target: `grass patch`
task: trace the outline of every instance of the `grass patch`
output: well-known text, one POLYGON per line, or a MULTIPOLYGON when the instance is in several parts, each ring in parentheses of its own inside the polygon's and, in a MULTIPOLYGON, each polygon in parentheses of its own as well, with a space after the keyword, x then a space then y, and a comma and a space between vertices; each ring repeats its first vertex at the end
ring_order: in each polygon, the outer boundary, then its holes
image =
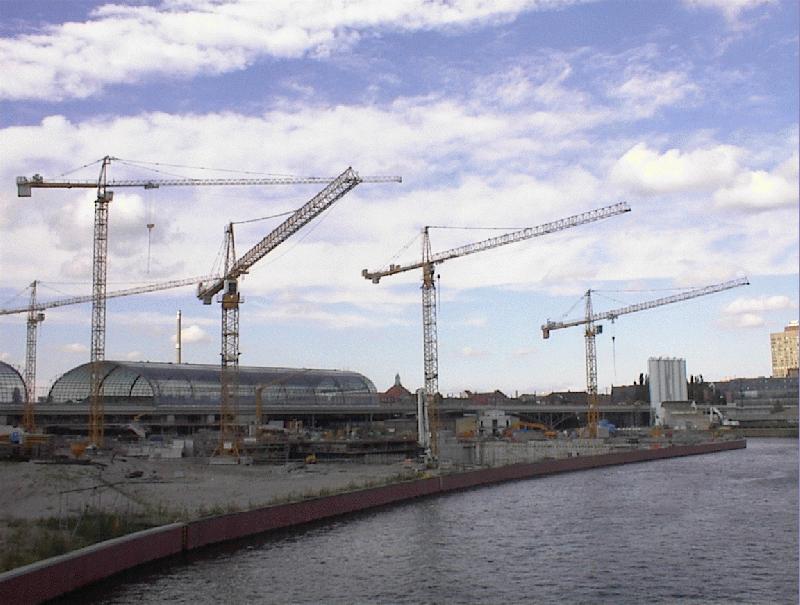
POLYGON ((15 520, 7 522, 7 529, 3 538, 0 542, 0 571, 5 571, 44 559, 56 556, 100 542, 171 522, 171 519, 154 512, 139 514, 117 514, 87 508, 81 515, 69 517, 55 517, 38 520, 15 520))

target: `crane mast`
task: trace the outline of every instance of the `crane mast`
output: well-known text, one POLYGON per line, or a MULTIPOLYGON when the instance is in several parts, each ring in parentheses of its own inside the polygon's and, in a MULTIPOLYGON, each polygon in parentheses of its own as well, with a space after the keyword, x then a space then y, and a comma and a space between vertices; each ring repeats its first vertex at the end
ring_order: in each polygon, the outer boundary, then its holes
MULTIPOLYGON (((45 320, 44 309, 52 308, 94 301, 95 295, 84 295, 42 302, 37 301, 37 291, 38 281, 33 281, 30 286, 31 292, 28 306, 5 309, 0 309, 0 315, 27 313, 26 359, 24 377, 27 393, 23 416, 23 426, 30 432, 35 431, 36 372, 37 352, 37 334, 38 324, 45 320)), ((106 293, 106 299, 162 290, 183 286, 196 284, 203 280, 213 279, 213 275, 151 284, 106 293)))
POLYGON ((629 212, 630 208, 627 203, 623 202, 604 207, 543 224, 436 253, 431 253, 429 226, 422 229, 422 261, 401 265, 393 264, 382 270, 371 271, 364 269, 361 276, 377 284, 384 277, 415 269, 422 269, 423 349, 424 353, 425 408, 430 436, 419 435, 420 443, 428 446, 428 452, 432 459, 436 460, 438 456, 438 397, 438 345, 434 269, 435 265, 452 259, 518 242, 629 212))
POLYGON ((238 384, 239 340, 239 305, 241 301, 236 277, 229 277, 236 260, 233 224, 229 223, 226 229, 226 251, 224 267, 224 288, 221 295, 221 366, 220 383, 221 387, 220 420, 220 441, 217 453, 221 455, 228 453, 236 457, 239 455, 236 433, 236 425, 238 417, 238 400, 237 396, 238 384))
POLYGON ((97 196, 95 205, 93 249, 93 287, 90 360, 90 399, 89 422, 89 441, 97 447, 102 447, 104 437, 103 404, 100 394, 102 375, 102 364, 105 354, 106 304, 107 253, 108 239, 108 215, 109 205, 113 198, 113 191, 107 190, 107 172, 111 159, 107 155, 103 160, 97 187, 97 196))
MULTIPOLYGON (((102 373, 101 368, 105 353, 106 311, 106 288, 109 204, 113 199, 113 188, 128 187, 142 187, 146 189, 154 189, 163 186, 242 185, 283 185, 313 183, 328 183, 331 179, 324 177, 276 177, 220 179, 154 179, 140 180, 132 179, 108 180, 108 168, 112 161, 119 159, 106 155, 101 161, 100 175, 96 181, 74 180, 59 181, 46 179, 37 174, 30 178, 21 176, 16 179, 18 197, 30 197, 34 188, 51 189, 96 188, 97 194, 95 205, 93 248, 93 286, 90 361, 90 413, 89 436, 90 442, 100 448, 103 442, 104 421, 103 403, 100 396, 102 373)), ((389 182, 400 177, 363 177, 360 182, 389 182)))
POLYGON ((35 432, 35 422, 34 409, 36 398, 36 349, 38 324, 44 321, 44 313, 35 309, 36 300, 37 280, 31 283, 30 303, 27 320, 26 349, 26 359, 24 379, 27 392, 23 415, 23 426, 29 432, 35 432))
POLYGON ((435 436, 438 432, 439 407, 438 402, 438 347, 436 301, 436 292, 434 280, 434 265, 431 261, 431 249, 428 227, 423 230, 422 253, 423 263, 422 298, 425 401, 427 410, 428 420, 427 428, 430 434, 423 437, 430 450, 433 459, 438 459, 438 440, 435 436))
POLYGON ((647 301, 596 314, 593 311, 591 296, 592 290, 587 290, 585 294, 585 318, 566 321, 548 321, 541 327, 544 340, 548 339, 551 331, 580 325, 584 325, 586 377, 588 409, 587 414, 587 429, 590 437, 596 437, 599 418, 597 376, 596 335, 602 333, 602 326, 595 323, 607 319, 615 321, 619 316, 699 297, 749 284, 749 280, 745 277, 737 279, 710 285, 676 294, 647 301))
POLYGON ((237 394, 239 350, 239 307, 242 302, 238 287, 238 278, 247 272, 258 261, 362 182, 401 182, 401 177, 361 177, 349 166, 345 171, 334 179, 316 195, 238 259, 235 252, 233 222, 226 229, 226 255, 224 275, 212 282, 198 284, 197 297, 205 304, 210 304, 214 295, 221 293, 219 300, 222 308, 221 331, 221 367, 220 440, 217 454, 238 456, 238 411, 237 394))
POLYGON ((585 313, 587 321, 585 332, 586 375, 587 383, 587 399, 588 403, 587 420, 591 437, 596 437, 597 427, 599 421, 597 377, 596 336, 598 330, 593 320, 593 312, 590 292, 587 292, 586 300, 585 313))

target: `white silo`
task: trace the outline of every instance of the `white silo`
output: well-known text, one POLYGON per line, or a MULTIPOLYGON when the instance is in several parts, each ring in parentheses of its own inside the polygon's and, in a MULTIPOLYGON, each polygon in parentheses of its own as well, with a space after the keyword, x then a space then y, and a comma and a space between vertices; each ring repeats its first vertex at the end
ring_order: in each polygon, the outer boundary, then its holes
POLYGON ((683 358, 648 358, 649 389, 651 410, 651 417, 657 425, 663 424, 663 412, 662 403, 666 401, 688 401, 688 389, 686 377, 686 363, 683 358))

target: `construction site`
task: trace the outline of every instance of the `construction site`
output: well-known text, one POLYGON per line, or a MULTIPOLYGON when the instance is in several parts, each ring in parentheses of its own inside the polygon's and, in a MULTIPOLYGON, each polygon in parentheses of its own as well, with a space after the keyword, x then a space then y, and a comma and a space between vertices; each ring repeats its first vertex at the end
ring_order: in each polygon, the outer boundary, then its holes
MULTIPOLYGON (((423 387, 410 392, 398 381, 387 392, 379 392, 370 378, 352 370, 240 366, 240 279, 262 259, 358 185, 400 183, 399 176, 360 177, 351 167, 335 178, 111 180, 107 173, 114 158, 104 157, 97 181, 56 181, 37 176, 17 178, 18 196, 26 197, 47 188, 96 188, 92 294, 42 301, 32 280, 28 304, 0 312, 27 316, 26 364, 22 372, 0 362, 0 451, 5 492, 2 508, 9 520, 3 534, 8 537, 19 516, 29 521, 55 518, 77 527, 87 511, 148 517, 152 525, 250 509, 397 482, 482 469, 602 456, 734 439, 739 422, 708 404, 670 412, 670 404, 688 400, 685 366, 673 363, 651 370, 649 389, 642 382, 633 396, 618 402, 598 392, 596 336, 602 333, 602 321, 747 285, 745 277, 598 313, 593 310, 592 290, 585 291, 583 316, 567 321, 547 321, 541 328, 545 340, 562 328, 579 327, 584 333, 586 390, 559 398, 488 396, 443 397, 439 390, 436 266, 451 260, 623 215, 632 209, 623 202, 442 251, 432 251, 428 227, 423 228, 420 258, 361 273, 375 285, 385 278, 408 271, 421 272, 423 387), (221 273, 116 290, 107 290, 108 213, 115 187, 290 185, 311 182, 325 187, 245 253, 237 255, 233 222, 226 227, 224 264, 221 273), (220 305, 220 365, 185 364, 181 358, 181 312, 176 313, 176 359, 150 363, 105 359, 106 299, 139 295, 195 284, 200 303, 220 305), (91 359, 59 376, 43 397, 36 397, 37 330, 49 308, 91 303, 91 359)), ((796 403, 786 418, 796 426, 796 403)))
MULTIPOLYGON (((336 178, 288 177, 217 179, 109 179, 109 168, 116 158, 104 157, 97 180, 49 180, 38 175, 17 178, 18 196, 28 197, 42 189, 96 189, 93 243, 93 281, 91 294, 44 301, 37 299, 37 280, 30 284, 28 305, 0 310, 0 314, 27 314, 26 362, 22 374, 6 364, 0 365, 0 419, 6 427, 2 436, 7 457, 70 456, 77 459, 111 450, 163 458, 188 455, 207 458, 214 463, 282 462, 321 458, 422 458, 432 468, 440 463, 440 435, 498 439, 497 420, 492 431, 476 429, 487 409, 485 403, 443 398, 439 391, 436 266, 451 260, 627 214, 632 209, 623 202, 442 251, 432 251, 428 226, 423 229, 420 259, 362 272, 364 278, 376 284, 385 278, 409 271, 421 271, 424 388, 382 401, 371 379, 358 373, 335 370, 239 367, 240 277, 257 268, 257 263, 361 183, 400 183, 400 176, 361 177, 350 167, 336 178), (242 255, 237 255, 233 222, 225 228, 224 263, 219 274, 155 283, 119 290, 107 290, 109 208, 114 189, 216 186, 269 186, 322 183, 325 187, 242 255), (106 300, 189 286, 197 286, 197 298, 206 306, 217 300, 221 310, 220 366, 181 363, 181 312, 176 315, 176 359, 171 362, 130 362, 105 360, 106 300), (91 302, 91 344, 89 361, 63 374, 53 383, 46 396, 37 398, 36 371, 37 329, 47 309, 91 302)), ((597 385, 596 335, 602 333, 602 321, 747 285, 746 277, 598 313, 593 311, 592 290, 586 290, 584 316, 570 321, 547 321, 541 328, 545 340, 556 330, 581 326, 585 335, 586 400, 575 404, 544 406, 526 399, 504 401, 498 413, 508 415, 503 430, 525 423, 546 438, 573 437, 595 439, 609 436, 600 429, 601 416, 613 427, 647 427, 665 424, 656 407, 646 406, 643 397, 622 405, 602 404, 597 385)), ((688 399, 672 392, 670 401, 688 399)))

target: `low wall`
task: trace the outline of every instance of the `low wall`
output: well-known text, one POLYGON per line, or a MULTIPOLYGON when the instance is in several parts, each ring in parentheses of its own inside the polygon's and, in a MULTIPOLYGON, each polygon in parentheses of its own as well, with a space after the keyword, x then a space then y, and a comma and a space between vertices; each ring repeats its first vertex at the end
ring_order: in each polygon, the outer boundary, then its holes
POLYGON ((555 459, 483 469, 428 478, 236 513, 212 517, 186 523, 178 523, 134 533, 0 574, 0 603, 37 603, 54 598, 136 566, 183 552, 226 541, 412 499, 507 481, 587 469, 745 448, 746 440, 735 440, 629 451, 606 454, 555 459))
POLYGON ((18 604, 39 603, 100 580, 135 566, 176 554, 182 551, 184 523, 178 523, 146 530, 99 543, 79 550, 28 565, 0 574, 0 603, 18 604))

